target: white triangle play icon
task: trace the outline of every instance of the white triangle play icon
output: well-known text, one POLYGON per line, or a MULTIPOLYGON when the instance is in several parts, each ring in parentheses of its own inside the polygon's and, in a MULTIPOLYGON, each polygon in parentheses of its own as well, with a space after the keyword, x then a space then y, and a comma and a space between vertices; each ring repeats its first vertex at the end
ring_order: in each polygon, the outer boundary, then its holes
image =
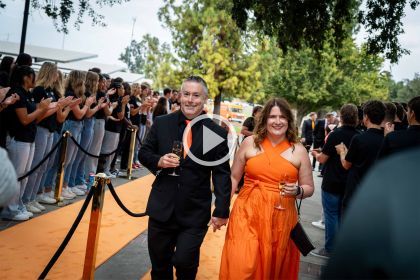
POLYGON ((224 141, 226 140, 205 126, 203 126, 203 155, 224 141))

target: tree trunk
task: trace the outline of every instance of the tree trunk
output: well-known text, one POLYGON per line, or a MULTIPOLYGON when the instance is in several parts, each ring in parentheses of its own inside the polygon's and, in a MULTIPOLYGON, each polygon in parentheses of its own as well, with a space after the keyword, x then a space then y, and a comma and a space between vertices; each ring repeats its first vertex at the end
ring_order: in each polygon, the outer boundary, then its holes
MULTIPOLYGON (((221 116, 220 115, 221 105, 222 93, 220 89, 219 90, 219 94, 216 95, 214 99, 214 103, 213 114, 221 116)), ((219 124, 219 120, 215 119, 214 120, 215 122, 219 124)))

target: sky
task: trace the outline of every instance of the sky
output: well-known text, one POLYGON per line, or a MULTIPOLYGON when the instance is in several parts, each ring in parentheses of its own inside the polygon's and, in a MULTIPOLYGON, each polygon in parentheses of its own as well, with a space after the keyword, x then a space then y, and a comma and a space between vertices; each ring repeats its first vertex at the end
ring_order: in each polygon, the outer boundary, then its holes
MULTIPOLYGON (((26 43, 33 45, 64 49, 84 52, 95 53, 98 57, 90 60, 102 63, 126 66, 118 60, 120 53, 130 44, 133 27, 133 19, 135 19, 133 39, 140 40, 143 35, 147 33, 158 38, 162 42, 171 42, 171 36, 170 31, 162 26, 156 13, 163 4, 162 0, 133 0, 113 7, 104 7, 98 12, 105 16, 106 27, 92 26, 89 18, 85 17, 79 31, 69 25, 69 34, 65 35, 56 32, 51 19, 41 12, 31 9, 28 24, 26 43)), ((420 30, 420 7, 415 11, 406 9, 406 16, 403 21, 405 33, 399 37, 403 47, 410 50, 411 54, 401 58, 398 64, 390 65, 387 61, 384 65, 384 69, 391 72, 395 80, 412 79, 415 73, 420 73, 419 63, 420 59, 420 38, 418 30, 420 30)), ((24 0, 9 0, 3 2, 7 3, 6 9, 0 9, 0 40, 15 42, 20 42, 24 6, 24 0)), ((362 33, 357 36, 357 43, 362 42, 365 35, 362 33)))

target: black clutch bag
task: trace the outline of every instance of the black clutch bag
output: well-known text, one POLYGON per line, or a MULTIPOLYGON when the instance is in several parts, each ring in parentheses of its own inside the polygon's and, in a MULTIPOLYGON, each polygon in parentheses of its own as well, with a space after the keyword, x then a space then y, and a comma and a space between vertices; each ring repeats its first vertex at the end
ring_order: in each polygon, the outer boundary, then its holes
MULTIPOLYGON (((308 236, 304 230, 300 222, 299 220, 290 233, 290 237, 293 241, 301 253, 302 255, 307 256, 311 250, 315 249, 315 248, 312 243, 308 236)), ((297 206, 298 216, 300 221, 300 209, 304 192, 303 187, 299 204, 296 202, 297 206)))

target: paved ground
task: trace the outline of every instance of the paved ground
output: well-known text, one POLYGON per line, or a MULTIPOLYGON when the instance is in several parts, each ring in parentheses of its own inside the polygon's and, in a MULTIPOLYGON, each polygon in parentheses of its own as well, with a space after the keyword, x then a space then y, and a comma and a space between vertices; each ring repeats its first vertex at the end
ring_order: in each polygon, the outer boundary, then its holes
MULTIPOLYGON (((147 251, 147 230, 128 244, 109 260, 98 268, 95 275, 95 279, 113 279, 126 280, 139 279, 149 270, 151 266, 147 251)), ((316 247, 323 246, 324 242, 324 231, 316 228, 311 225, 311 221, 319 220, 321 212, 321 193, 320 188, 321 182, 321 178, 317 177, 318 172, 314 172, 314 177, 316 189, 314 194, 311 198, 303 200, 302 207, 301 221, 307 233, 316 247)), ((326 263, 322 259, 309 255, 306 257, 301 256, 300 279, 318 279, 322 266, 326 263)), ((138 178, 148 174, 147 169, 134 170, 133 177, 138 178)), ((0 231, 16 224, 18 222, 0 221, 0 231)), ((127 178, 118 178, 113 180, 114 187, 128 182, 127 178)), ((47 211, 42 213, 53 211, 59 207, 55 206, 47 206, 47 211)), ((73 202, 84 199, 84 196, 72 201, 73 202)))

